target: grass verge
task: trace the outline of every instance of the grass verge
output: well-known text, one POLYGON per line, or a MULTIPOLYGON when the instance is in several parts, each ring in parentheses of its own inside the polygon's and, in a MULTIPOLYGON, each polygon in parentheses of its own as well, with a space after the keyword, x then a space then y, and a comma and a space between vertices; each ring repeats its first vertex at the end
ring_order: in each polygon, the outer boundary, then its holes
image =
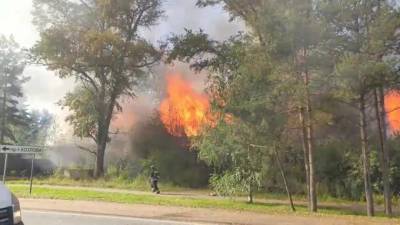
MULTIPOLYGON (((178 196, 148 195, 143 195, 128 193, 115 193, 75 188, 73 189, 68 189, 56 187, 47 187, 35 186, 32 195, 29 195, 29 187, 20 185, 9 185, 10 189, 19 197, 24 198, 42 198, 49 199, 72 200, 79 200, 98 201, 133 204, 159 205, 170 206, 177 206, 199 208, 210 208, 245 211, 254 212, 274 214, 289 214, 308 215, 307 208, 304 206, 296 206, 297 212, 295 213, 291 212, 288 206, 283 204, 261 203, 249 204, 245 202, 232 199, 225 199, 195 198, 178 196)), ((324 207, 319 210, 318 216, 331 215, 358 215, 363 216, 364 214, 345 209, 333 207, 324 207)), ((398 220, 400 225, 400 219, 395 219, 398 220)))
MULTIPOLYGON (((86 187, 97 187, 110 188, 132 190, 145 191, 149 191, 149 182, 147 177, 140 176, 135 179, 123 179, 113 178, 91 179, 82 179, 76 180, 68 178, 56 177, 36 178, 32 181, 34 185, 47 185, 66 186, 77 187, 75 186, 86 187)), ((168 183, 162 182, 162 189, 165 191, 185 191, 194 190, 187 188, 179 187, 175 185, 168 183)), ((29 181, 25 179, 15 179, 7 181, 8 185, 9 184, 29 185, 29 181)))

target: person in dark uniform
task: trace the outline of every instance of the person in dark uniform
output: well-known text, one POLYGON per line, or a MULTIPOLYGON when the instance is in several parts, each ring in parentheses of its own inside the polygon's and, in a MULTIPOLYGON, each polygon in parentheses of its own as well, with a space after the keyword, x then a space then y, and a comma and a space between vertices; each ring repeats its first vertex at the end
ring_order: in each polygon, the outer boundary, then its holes
POLYGON ((152 192, 155 193, 160 194, 160 191, 158 187, 159 174, 155 167, 153 166, 151 166, 151 170, 150 177, 152 192))

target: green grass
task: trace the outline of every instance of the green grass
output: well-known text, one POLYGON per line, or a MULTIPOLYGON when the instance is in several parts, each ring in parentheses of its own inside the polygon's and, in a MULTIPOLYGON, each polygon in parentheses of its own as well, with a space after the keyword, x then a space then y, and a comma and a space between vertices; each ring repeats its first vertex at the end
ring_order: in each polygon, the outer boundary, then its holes
MULTIPOLYGON (((24 198, 40 198, 51 199, 74 200, 78 200, 99 201, 132 204, 162 205, 167 206, 178 206, 198 208, 213 208, 245 211, 275 214, 293 214, 308 215, 306 206, 296 206, 297 212, 295 213, 291 212, 288 206, 284 204, 273 204, 261 203, 249 204, 243 201, 231 199, 222 199, 198 198, 155 195, 143 195, 127 193, 115 193, 100 191, 95 191, 77 188, 71 189, 56 187, 48 187, 38 186, 34 187, 33 194, 29 196, 29 187, 27 186, 7 184, 17 196, 24 198)), ((364 214, 334 207, 324 207, 326 208, 321 208, 318 214, 319 216, 330 215, 364 215, 364 214)))
MULTIPOLYGON (((149 183, 147 177, 139 176, 138 178, 129 180, 129 179, 108 178, 96 179, 82 179, 76 180, 72 179, 53 176, 54 177, 35 178, 33 182, 36 185, 50 185, 72 187, 86 187, 122 189, 126 190, 147 191, 149 190, 149 183)), ((177 186, 170 183, 161 182, 160 185, 162 187, 162 191, 169 192, 179 192, 198 193, 207 195, 213 191, 207 188, 199 189, 194 189, 182 187, 177 186)), ((284 193, 256 193, 254 198, 264 199, 287 200, 287 195, 284 193)), ((319 196, 318 199, 326 202, 337 203, 354 203, 354 201, 346 200, 335 198, 328 196, 319 196)), ((25 179, 23 180, 19 180, 15 179, 7 182, 9 184, 28 185, 29 182, 25 179)), ((297 201, 306 201, 306 196, 302 195, 294 195, 293 198, 297 201)), ((242 197, 246 197, 246 194, 243 194, 242 197)))
MULTIPOLYGON (((133 197, 122 196, 123 200, 108 198, 100 194, 105 193, 98 193, 95 196, 84 198, 85 193, 81 198, 77 193, 81 193, 85 190, 74 191, 76 190, 65 190, 65 193, 74 193, 70 196, 63 194, 59 191, 51 196, 51 192, 38 192, 32 197, 37 197, 63 199, 72 199, 91 200, 99 200, 125 203, 135 203, 168 205, 172 201, 174 206, 205 207, 209 208, 215 206, 214 208, 234 209, 255 211, 284 212, 289 212, 287 205, 258 204, 250 205, 243 202, 230 200, 223 200, 226 202, 221 202, 221 200, 216 199, 211 202, 205 201, 202 202, 202 199, 196 199, 190 202, 184 201, 180 198, 172 199, 167 199, 163 195, 163 202, 156 201, 148 196, 141 196, 147 201, 141 202, 139 197, 135 198, 130 202, 129 199, 133 197)), ((116 178, 86 179, 75 180, 73 179, 56 177, 36 178, 33 185, 43 185, 73 187, 84 187, 105 188, 140 191, 149 191, 149 184, 146 177, 140 176, 133 180, 120 179, 116 178)), ((340 207, 340 205, 350 205, 355 203, 362 204, 366 204, 361 201, 354 201, 330 197, 325 195, 318 198, 320 202, 339 205, 336 207, 328 207, 322 208, 321 213, 327 214, 365 215, 364 210, 352 210, 348 208, 340 207)), ((161 183, 162 192, 180 192, 188 195, 196 193, 197 194, 207 195, 212 191, 208 189, 194 189, 179 187, 169 183, 161 183)), ((256 199, 263 199, 287 201, 287 197, 285 194, 267 193, 257 193, 255 196, 256 199)), ((18 193, 21 193, 23 197, 30 197, 22 194, 27 192, 19 191, 22 185, 28 186, 28 181, 26 180, 11 180, 6 183, 17 189, 18 193)), ((306 202, 306 197, 301 195, 292 196, 296 202, 306 202)), ((299 205, 296 208, 301 212, 307 212, 306 207, 299 205)), ((383 196, 375 196, 376 204, 383 196)), ((398 199, 394 199, 393 204, 399 203, 398 199)), ((114 192, 111 196, 117 198, 114 192)), ((384 215, 378 212, 378 215, 384 215)))
POLYGON ((33 195, 29 195, 29 188, 21 185, 8 185, 13 192, 19 197, 26 198, 41 198, 52 199, 75 200, 81 200, 100 201, 120 203, 135 204, 163 205, 174 206, 179 206, 199 208, 219 208, 223 209, 246 210, 262 212, 272 212, 289 213, 287 206, 281 205, 253 204, 249 204, 242 202, 228 199, 224 200, 203 199, 184 197, 176 197, 157 195, 142 195, 126 193, 113 193, 98 191, 74 189, 68 189, 48 187, 34 187, 33 195))
MULTIPOLYGON (((134 180, 127 180, 115 178, 105 178, 97 180, 91 179, 86 179, 76 180, 65 178, 52 177, 48 178, 36 178, 34 181, 35 186, 33 196, 28 195, 28 180, 12 180, 7 183, 18 196, 25 197, 73 200, 83 200, 113 202, 119 203, 138 204, 165 205, 190 207, 205 208, 219 208, 223 209, 284 214, 285 213, 292 213, 286 204, 287 196, 283 194, 265 193, 259 193, 254 197, 258 199, 279 200, 283 202, 279 204, 269 204, 265 203, 247 204, 243 198, 229 199, 213 198, 185 197, 143 195, 131 193, 117 193, 104 190, 88 190, 80 187, 106 188, 141 191, 149 191, 149 185, 146 177, 139 177, 134 180), (76 187, 71 189, 52 187, 46 187, 42 185, 76 187)), ((330 206, 320 207, 319 215, 350 215, 365 216, 365 210, 361 209, 356 209, 344 206, 356 203, 363 205, 364 203, 360 201, 357 202, 335 198, 328 196, 319 196, 319 202, 330 206)), ((197 194, 206 195, 211 192, 209 189, 194 189, 178 187, 167 183, 161 183, 162 192, 180 192, 186 195, 197 194)), ((296 205, 297 214, 308 215, 306 206, 305 208, 306 197, 301 196, 294 196, 295 202, 303 202, 303 205, 296 205)), ((378 212, 378 216, 384 217, 383 212, 378 212)), ((398 203, 398 199, 394 199, 394 204, 398 203)), ((375 199, 379 200, 379 195, 375 199)))
MULTIPOLYGON (((123 179, 113 178, 91 179, 85 179, 73 180, 75 179, 57 177, 53 176, 54 177, 38 178, 34 178, 33 184, 38 185, 49 185, 66 186, 77 187, 75 186, 84 187, 99 187, 106 188, 123 189, 130 190, 147 191, 149 188, 149 183, 147 177, 140 176, 135 179, 123 179)), ((187 188, 179 187, 175 185, 168 183, 162 183, 163 191, 185 191, 194 190, 187 188)), ((25 179, 15 179, 6 182, 12 184, 19 184, 24 185, 29 183, 29 181, 25 179)))

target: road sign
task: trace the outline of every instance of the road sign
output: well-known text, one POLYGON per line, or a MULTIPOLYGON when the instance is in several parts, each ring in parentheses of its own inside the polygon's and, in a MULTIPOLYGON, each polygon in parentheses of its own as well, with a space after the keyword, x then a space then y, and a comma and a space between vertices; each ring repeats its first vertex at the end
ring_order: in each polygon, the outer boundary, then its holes
POLYGON ((44 148, 43 147, 25 146, 4 145, 3 145, 0 145, 0 153, 7 154, 38 154, 42 153, 44 148))
POLYGON ((3 170, 3 178, 2 180, 4 184, 5 182, 7 170, 8 154, 27 154, 32 155, 31 169, 30 178, 30 194, 32 194, 33 175, 34 169, 34 162, 36 154, 40 154, 42 153, 44 149, 43 147, 27 146, 4 145, 3 145, 0 145, 0 154, 5 154, 3 170))

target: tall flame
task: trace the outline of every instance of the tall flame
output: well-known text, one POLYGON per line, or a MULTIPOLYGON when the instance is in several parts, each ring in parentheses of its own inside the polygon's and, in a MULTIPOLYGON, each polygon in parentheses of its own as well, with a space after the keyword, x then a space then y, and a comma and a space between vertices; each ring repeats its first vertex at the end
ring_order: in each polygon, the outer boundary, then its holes
POLYGON ((390 127, 391 133, 396 133, 400 132, 400 92, 391 91, 385 95, 385 110, 387 113, 387 119, 389 123, 390 127))
POLYGON ((175 136, 197 136, 205 124, 212 121, 210 113, 210 103, 207 95, 195 91, 192 86, 191 83, 185 80, 179 75, 174 74, 167 76, 167 97, 161 103, 159 108, 160 112, 161 120, 167 129, 169 133, 175 136))

